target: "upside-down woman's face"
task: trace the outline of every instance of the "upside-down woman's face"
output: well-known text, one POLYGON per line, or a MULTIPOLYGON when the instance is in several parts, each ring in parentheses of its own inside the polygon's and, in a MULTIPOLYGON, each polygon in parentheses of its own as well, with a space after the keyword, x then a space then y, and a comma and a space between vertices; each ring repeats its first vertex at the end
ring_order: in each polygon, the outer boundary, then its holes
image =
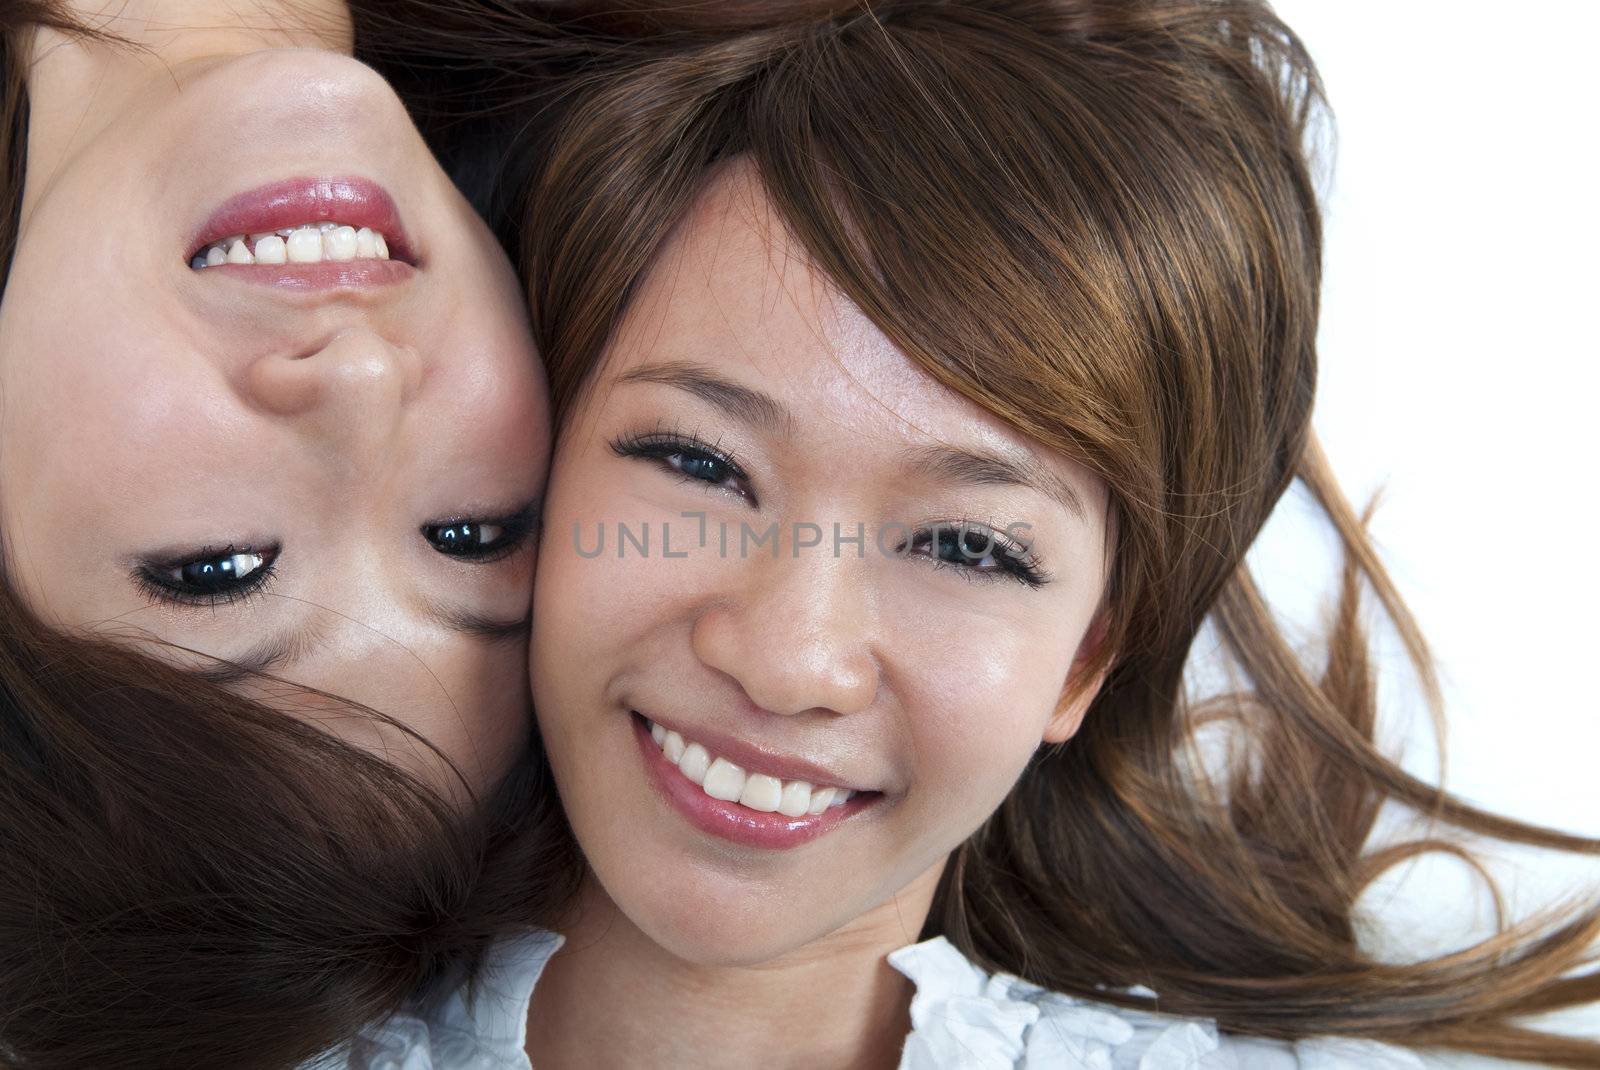
POLYGON ((536 709, 566 810, 599 884, 631 922, 668 952, 701 963, 765 962, 893 904, 898 892, 929 887, 949 853, 997 807, 1041 742, 1069 737, 1088 703, 1061 701, 1105 588, 1106 491, 1083 467, 1044 451, 923 373, 807 263, 748 172, 731 168, 711 184, 664 249, 557 443, 536 592, 532 677, 536 709))
MULTIPOLYGON (((548 457, 547 397, 518 288, 502 252, 435 162, 391 89, 369 68, 337 52, 282 49, 178 65, 127 101, 104 135, 74 150, 53 174, 30 175, 28 206, 0 314, 0 499, 6 574, 48 623, 141 641, 150 637, 370 705, 420 732, 481 786, 504 769, 528 732, 525 648, 533 562, 532 535, 548 457)), ((347 717, 333 728, 375 746, 385 744, 347 717)))

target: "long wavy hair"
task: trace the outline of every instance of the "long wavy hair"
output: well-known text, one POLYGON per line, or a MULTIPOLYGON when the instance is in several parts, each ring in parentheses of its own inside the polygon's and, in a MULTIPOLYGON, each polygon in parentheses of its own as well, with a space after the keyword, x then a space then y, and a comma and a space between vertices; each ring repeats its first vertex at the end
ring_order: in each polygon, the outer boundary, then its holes
MULTIPOLYGON (((0 553, 0 1065, 11 1070, 280 1070, 344 1043, 365 1023, 384 1016, 482 945, 497 916, 472 898, 489 844, 515 827, 544 859, 532 864, 518 921, 564 905, 580 871, 541 764, 530 759, 469 813, 398 766, 338 739, 293 712, 343 710, 377 719, 421 748, 429 744, 391 719, 320 692, 268 680, 272 706, 129 647, 48 627, 7 582, 0 553)), ((36 26, 105 39, 49 2, 4 2, 0 15, 0 271, 9 267, 17 233, 27 142, 27 59, 36 26)), ((411 85, 441 84, 442 74, 411 70, 411 85)))
MULTIPOLYGON (((1410 775, 1375 746, 1375 676, 1363 605, 1373 597, 1402 640, 1435 717, 1443 706, 1428 646, 1312 435, 1322 234, 1310 145, 1326 108, 1317 72, 1301 40, 1260 0, 877 0, 869 4, 641 4, 570 6, 570 24, 596 42, 594 65, 570 85, 551 138, 521 137, 507 148, 508 229, 519 236, 536 328, 560 416, 582 391, 657 251, 718 162, 744 157, 819 269, 929 376, 1099 475, 1111 489, 1119 536, 1109 588, 1109 637, 1079 680, 1110 672, 1074 739, 1040 751, 1002 806, 949 861, 924 936, 944 934, 974 960, 1064 993, 1216 1019, 1226 1030, 1282 1038, 1332 1034, 1459 1049, 1558 1066, 1600 1068, 1600 1044, 1531 1030, 1523 1016, 1600 1000, 1592 947, 1600 931, 1600 904, 1521 922, 1456 953, 1423 961, 1387 962, 1358 941, 1358 897, 1378 873, 1429 850, 1470 858, 1460 833, 1572 852, 1600 854, 1600 842, 1490 814, 1410 775), (1282 495, 1297 479, 1338 536, 1343 572, 1320 660, 1296 652, 1259 590, 1244 557, 1282 495), (1186 697, 1184 671, 1200 629, 1210 621, 1244 687, 1197 704, 1186 697), (1225 768, 1196 754, 1196 728, 1225 720, 1247 752, 1225 768), (1375 846, 1373 830, 1386 803, 1411 809, 1428 823, 1419 838, 1375 846), (1121 991, 1140 984, 1160 994, 1154 1002, 1121 991)), ((495 33, 466 37, 462 51, 510 73, 475 105, 548 116, 549 96, 521 98, 516 13, 501 11, 495 33)), ((527 880, 528 863, 510 852, 497 879, 527 880)))

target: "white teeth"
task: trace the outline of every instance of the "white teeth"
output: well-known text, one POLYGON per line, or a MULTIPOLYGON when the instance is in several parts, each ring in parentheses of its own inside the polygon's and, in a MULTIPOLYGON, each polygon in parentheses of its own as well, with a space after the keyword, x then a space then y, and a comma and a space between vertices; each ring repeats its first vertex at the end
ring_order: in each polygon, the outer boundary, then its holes
POLYGON ((674 731, 667 731, 662 750, 669 760, 675 763, 681 759, 685 750, 685 742, 682 736, 674 731))
POLYGON ((262 238, 256 243, 254 252, 257 264, 284 264, 287 260, 287 251, 285 239, 277 235, 269 235, 262 238))
POLYGON ((707 795, 723 801, 733 801, 757 811, 777 812, 789 817, 820 815, 831 807, 841 806, 857 793, 846 788, 816 787, 804 780, 784 781, 768 774, 750 773, 731 761, 713 755, 701 744, 687 740, 677 732, 647 721, 652 738, 685 777, 702 788, 707 795))
POLYGON ((355 259, 357 251, 357 240, 354 228, 347 226, 342 226, 326 231, 322 236, 324 259, 341 262, 355 259))
POLYGON ((322 261, 322 237, 318 230, 311 228, 300 228, 287 237, 287 252, 289 263, 313 263, 322 261))
POLYGON ((711 762, 711 757, 704 747, 697 743, 689 743, 678 763, 679 770, 687 778, 699 786, 703 783, 711 762))
POLYGON ((224 264, 253 264, 314 263, 324 261, 344 262, 361 259, 389 259, 387 241, 382 234, 367 227, 357 229, 331 220, 268 232, 234 235, 208 245, 191 258, 190 265, 194 270, 224 264))
POLYGON ((740 804, 762 812, 776 812, 779 807, 783 789, 782 783, 779 779, 763 774, 749 774, 739 798, 740 804))
POLYGON ((741 767, 718 756, 707 771, 701 790, 713 798, 725 801, 737 801, 743 792, 747 775, 741 767))
POLYGON ((813 793, 808 812, 813 815, 819 814, 830 808, 836 808, 843 805, 855 796, 856 792, 848 789, 834 788, 813 793))
POLYGON ((812 785, 803 781, 793 781, 784 783, 777 810, 786 816, 799 817, 807 814, 812 798, 812 785))

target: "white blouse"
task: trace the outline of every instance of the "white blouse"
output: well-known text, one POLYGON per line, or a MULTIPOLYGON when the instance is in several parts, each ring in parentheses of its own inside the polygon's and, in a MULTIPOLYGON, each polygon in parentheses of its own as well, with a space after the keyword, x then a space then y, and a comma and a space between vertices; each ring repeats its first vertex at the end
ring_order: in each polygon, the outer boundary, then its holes
MULTIPOLYGON (((1510 1064, 1442 1053, 1426 1057, 1409 1050, 1366 1040, 1319 1038, 1291 1042, 1224 1035, 1212 1022, 1132 1010, 1049 992, 1007 974, 990 975, 972 964, 942 936, 892 952, 887 961, 916 985, 910 1011, 913 1028, 904 1045, 899 1070, 1319 1070, 1421 1070, 1510 1064)), ((461 988, 424 1013, 401 1013, 366 1030, 345 1047, 303 1066, 306 1070, 532 1070, 525 1049, 527 1016, 534 985, 563 939, 554 933, 536 931, 503 940, 492 948, 470 1002, 461 988)))

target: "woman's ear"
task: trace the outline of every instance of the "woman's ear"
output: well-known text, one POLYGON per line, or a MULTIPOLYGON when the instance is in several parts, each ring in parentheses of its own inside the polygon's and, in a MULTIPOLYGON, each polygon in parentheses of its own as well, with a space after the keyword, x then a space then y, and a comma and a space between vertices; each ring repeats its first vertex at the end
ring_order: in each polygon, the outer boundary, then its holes
POLYGON ((1113 659, 1107 658, 1101 663, 1105 665, 1090 678, 1080 678, 1086 666, 1096 657, 1105 641, 1108 627, 1104 611, 1098 612, 1081 642, 1060 701, 1044 729, 1041 742, 1052 744, 1064 743, 1078 731, 1085 716, 1108 676, 1113 659))
POLYGON ((1094 679, 1084 681, 1075 691, 1070 688, 1064 692, 1062 700, 1046 725, 1042 738, 1043 743, 1057 744, 1066 742, 1078 731, 1083 719, 1103 685, 1109 669, 1096 673, 1094 679))

